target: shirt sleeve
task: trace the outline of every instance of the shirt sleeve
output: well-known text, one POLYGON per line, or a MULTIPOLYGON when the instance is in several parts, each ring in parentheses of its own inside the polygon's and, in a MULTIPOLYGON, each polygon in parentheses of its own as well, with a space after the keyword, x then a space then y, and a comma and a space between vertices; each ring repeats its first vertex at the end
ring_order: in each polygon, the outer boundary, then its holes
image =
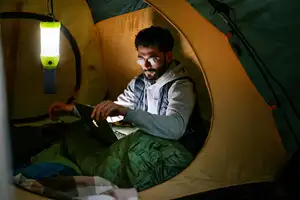
POLYGON ((141 130, 149 134, 153 135, 167 139, 172 139, 176 140, 180 139, 185 131, 186 127, 195 105, 196 97, 193 84, 190 80, 178 80, 171 86, 168 92, 168 99, 169 103, 166 111, 166 115, 159 115, 153 114, 140 110, 130 110, 125 117, 124 120, 132 123, 136 126, 141 130))

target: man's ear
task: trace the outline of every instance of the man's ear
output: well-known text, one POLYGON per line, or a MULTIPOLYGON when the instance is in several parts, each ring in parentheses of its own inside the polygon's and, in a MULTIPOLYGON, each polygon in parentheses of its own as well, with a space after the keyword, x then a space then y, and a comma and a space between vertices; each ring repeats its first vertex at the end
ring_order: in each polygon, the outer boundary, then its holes
POLYGON ((169 64, 172 60, 173 58, 172 51, 168 51, 168 53, 167 51, 165 55, 166 63, 169 64))

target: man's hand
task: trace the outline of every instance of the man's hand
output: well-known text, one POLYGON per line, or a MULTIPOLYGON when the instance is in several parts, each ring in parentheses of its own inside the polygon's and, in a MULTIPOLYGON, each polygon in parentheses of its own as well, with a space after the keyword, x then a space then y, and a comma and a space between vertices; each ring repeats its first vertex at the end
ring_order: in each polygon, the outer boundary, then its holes
POLYGON ((130 109, 125 107, 114 103, 111 101, 104 101, 97 105, 96 105, 91 115, 91 118, 96 118, 96 122, 97 121, 101 118, 103 120, 107 118, 109 116, 116 116, 120 115, 125 116, 129 110, 130 109))
POLYGON ((57 113, 60 112, 72 112, 74 105, 72 104, 66 104, 62 102, 56 102, 52 104, 51 105, 48 110, 49 116, 51 120, 55 120, 57 117, 57 113))

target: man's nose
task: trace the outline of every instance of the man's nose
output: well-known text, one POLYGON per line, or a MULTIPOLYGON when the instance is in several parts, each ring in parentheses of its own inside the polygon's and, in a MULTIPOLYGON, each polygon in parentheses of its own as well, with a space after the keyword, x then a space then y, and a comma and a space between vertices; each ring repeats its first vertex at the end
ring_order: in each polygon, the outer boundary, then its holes
POLYGON ((151 67, 151 63, 147 60, 146 59, 144 66, 146 69, 150 69, 151 67))

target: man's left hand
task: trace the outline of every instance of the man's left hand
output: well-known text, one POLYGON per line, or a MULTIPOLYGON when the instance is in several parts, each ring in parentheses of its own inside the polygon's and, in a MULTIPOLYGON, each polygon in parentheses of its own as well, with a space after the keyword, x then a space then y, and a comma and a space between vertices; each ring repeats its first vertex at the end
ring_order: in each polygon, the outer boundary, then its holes
POLYGON ((123 106, 113 103, 115 102, 109 101, 104 101, 99 104, 96 105, 91 115, 91 118, 96 118, 96 122, 97 121, 101 118, 103 120, 107 118, 109 116, 116 116, 120 115, 125 116, 129 110, 130 109, 123 106))

